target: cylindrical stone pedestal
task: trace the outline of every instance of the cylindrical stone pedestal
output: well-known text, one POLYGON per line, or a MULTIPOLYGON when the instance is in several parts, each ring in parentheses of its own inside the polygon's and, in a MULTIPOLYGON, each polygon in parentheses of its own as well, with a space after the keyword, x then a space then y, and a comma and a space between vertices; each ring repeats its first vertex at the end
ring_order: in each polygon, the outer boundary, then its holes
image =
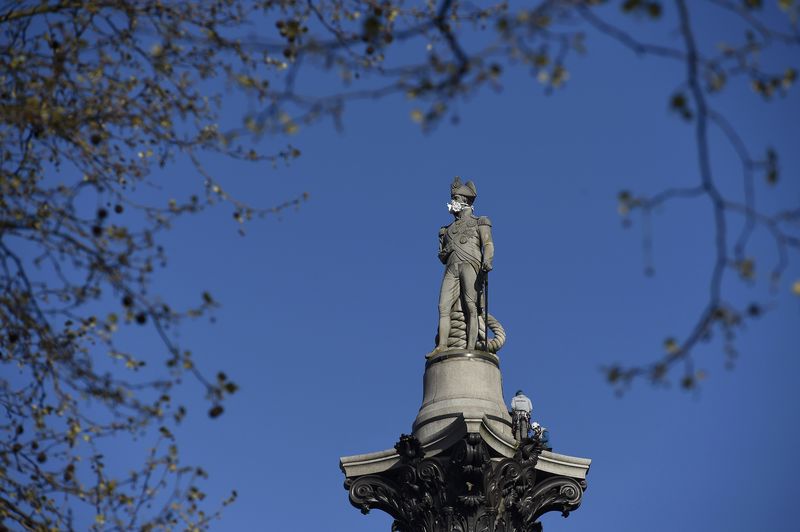
POLYGON ((495 354, 478 350, 452 349, 435 354, 426 363, 422 404, 413 426, 413 434, 424 446, 436 435, 462 415, 467 423, 468 432, 477 432, 482 421, 497 437, 513 445, 514 439, 511 429, 511 420, 504 402, 502 388, 502 378, 499 366, 499 359, 495 354))

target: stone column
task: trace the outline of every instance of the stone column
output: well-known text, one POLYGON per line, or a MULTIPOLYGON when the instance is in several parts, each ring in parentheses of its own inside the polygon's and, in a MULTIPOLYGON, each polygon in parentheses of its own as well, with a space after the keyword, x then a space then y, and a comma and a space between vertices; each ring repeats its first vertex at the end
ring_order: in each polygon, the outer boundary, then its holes
POLYGON ((511 420, 504 403, 499 358, 490 352, 459 350, 439 352, 426 362, 422 405, 414 422, 411 435, 402 435, 393 449, 368 454, 343 457, 340 463, 351 503, 365 514, 374 509, 385 511, 394 518, 393 532, 518 532, 541 531, 540 516, 549 511, 559 511, 565 516, 579 507, 586 487, 586 477, 591 460, 557 454, 533 439, 515 440, 511 431, 511 420))

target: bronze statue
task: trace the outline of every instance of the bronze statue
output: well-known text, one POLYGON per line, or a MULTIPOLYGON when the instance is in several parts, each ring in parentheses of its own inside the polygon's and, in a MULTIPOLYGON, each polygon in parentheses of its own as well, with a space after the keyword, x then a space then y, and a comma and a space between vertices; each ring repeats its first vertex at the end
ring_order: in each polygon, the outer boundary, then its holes
POLYGON ((475 350, 479 332, 478 296, 486 273, 492 269, 494 246, 492 240, 491 223, 488 217, 477 217, 473 215, 473 204, 477 194, 475 184, 471 181, 462 184, 460 178, 456 177, 451 185, 451 203, 448 203, 448 209, 455 218, 452 223, 441 228, 439 232, 439 259, 446 267, 441 287, 439 303, 439 313, 438 344, 433 353, 447 349, 451 330, 451 310, 459 303, 466 322, 466 349, 475 350))

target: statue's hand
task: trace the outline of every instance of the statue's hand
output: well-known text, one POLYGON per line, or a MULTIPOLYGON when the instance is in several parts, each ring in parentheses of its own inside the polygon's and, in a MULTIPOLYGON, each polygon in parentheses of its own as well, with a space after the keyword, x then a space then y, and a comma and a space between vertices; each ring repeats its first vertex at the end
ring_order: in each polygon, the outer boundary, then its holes
POLYGON ((491 260, 484 260, 482 264, 482 270, 486 272, 488 272, 492 270, 493 269, 492 262, 491 260))

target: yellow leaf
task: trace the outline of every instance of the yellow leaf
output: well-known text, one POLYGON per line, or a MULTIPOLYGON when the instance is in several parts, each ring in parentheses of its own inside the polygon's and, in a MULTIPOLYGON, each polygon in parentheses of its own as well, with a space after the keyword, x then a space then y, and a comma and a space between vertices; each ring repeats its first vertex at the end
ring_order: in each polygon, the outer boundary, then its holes
POLYGON ((745 258, 738 263, 738 267, 739 271, 741 277, 747 279, 752 279, 755 275, 755 263, 753 259, 749 258, 745 258))
POLYGON ((549 81, 550 77, 549 73, 544 70, 540 70, 537 76, 537 80, 542 84, 546 84, 549 81))
POLYGON ((671 354, 674 354, 680 351, 680 349, 674 338, 669 338, 664 341, 664 347, 667 352, 671 354))

